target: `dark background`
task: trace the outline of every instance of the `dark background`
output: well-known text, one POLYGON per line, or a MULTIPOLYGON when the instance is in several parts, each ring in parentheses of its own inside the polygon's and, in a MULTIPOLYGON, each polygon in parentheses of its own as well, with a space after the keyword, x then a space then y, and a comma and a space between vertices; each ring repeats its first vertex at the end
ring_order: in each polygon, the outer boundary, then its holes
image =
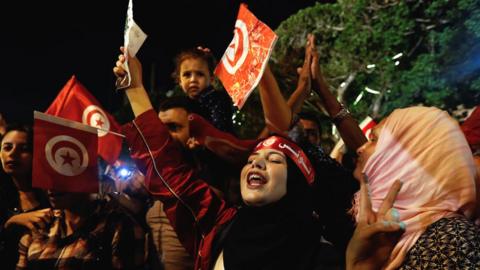
MULTIPOLYGON (((112 69, 119 53, 119 48, 123 43, 123 32, 128 0, 106 1, 88 1, 36 1, 32 3, 19 1, 2 4, 0 20, 2 26, 0 48, 2 52, 0 93, 1 93, 0 111, 9 122, 18 121, 31 121, 33 110, 44 111, 73 73, 101 103, 109 111, 119 110, 123 95, 114 91, 114 78, 112 69)), ((134 18, 137 23, 148 36, 138 55, 144 66, 145 87, 166 90, 174 87, 170 75, 173 70, 173 57, 183 49, 200 45, 209 47, 219 60, 233 36, 234 24, 241 1, 189 1, 185 0, 165 1, 138 1, 134 2, 134 18)), ((315 4, 315 0, 252 0, 244 2, 257 17, 274 29, 284 20, 301 9, 315 4)))

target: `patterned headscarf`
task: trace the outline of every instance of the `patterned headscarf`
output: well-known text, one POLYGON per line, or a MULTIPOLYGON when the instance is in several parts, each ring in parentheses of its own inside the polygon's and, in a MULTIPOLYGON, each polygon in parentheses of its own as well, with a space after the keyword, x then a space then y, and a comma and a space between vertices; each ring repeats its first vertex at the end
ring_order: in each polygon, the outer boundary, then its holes
MULTIPOLYGON (((475 169, 470 150, 457 122, 444 111, 431 107, 411 107, 404 109, 397 109, 385 120, 379 135, 375 150, 366 163, 363 172, 367 177, 370 191, 373 210, 377 211, 391 186, 396 179, 400 180, 403 184, 393 206, 400 213, 400 220, 406 223, 406 230, 392 251, 387 269, 395 269, 401 265, 408 251, 415 243, 426 227, 442 218, 472 213, 475 203, 475 169)), ((358 208, 358 193, 356 193, 354 208, 358 208)))

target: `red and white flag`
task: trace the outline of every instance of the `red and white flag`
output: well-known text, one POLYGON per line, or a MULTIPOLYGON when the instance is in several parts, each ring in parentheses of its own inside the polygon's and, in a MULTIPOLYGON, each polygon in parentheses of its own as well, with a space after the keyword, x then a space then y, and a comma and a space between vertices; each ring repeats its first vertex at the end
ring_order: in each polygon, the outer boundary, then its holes
POLYGON ((472 147, 476 147, 478 148, 479 147, 474 145, 480 145, 480 106, 476 106, 461 125, 462 132, 463 132, 467 140, 468 144, 472 146, 472 147))
POLYGON ((57 96, 45 113, 57 116, 82 123, 99 129, 98 132, 99 141, 98 146, 98 154, 108 163, 113 164, 120 154, 122 145, 122 137, 109 131, 120 132, 120 126, 111 115, 104 111, 97 100, 89 92, 73 75, 57 96))
MULTIPOLYGON (((376 122, 369 116, 367 116, 359 125, 360 128, 364 134, 366 138, 369 138, 371 131, 371 130, 376 124, 376 122)), ((341 138, 334 147, 330 154, 330 157, 335 158, 336 158, 338 153, 341 152, 345 152, 346 150, 344 142, 341 138)), ((354 151, 357 149, 351 149, 354 151)))
POLYGON ((230 95, 236 107, 241 108, 250 94, 260 81, 274 45, 277 39, 277 35, 266 25, 255 17, 247 8, 245 4, 241 4, 235 26, 234 37, 215 70, 215 74, 222 82, 229 95, 230 95))
POLYGON ((359 125, 366 137, 369 138, 371 131, 371 130, 375 125, 376 127, 376 122, 369 116, 367 116, 359 125))
POLYGON ((131 84, 131 75, 129 70, 128 59, 130 57, 134 57, 144 42, 147 36, 142 30, 136 23, 133 18, 133 4, 132 0, 130 0, 128 5, 126 22, 124 34, 124 44, 125 52, 124 50, 125 61, 123 67, 127 73, 126 76, 117 78, 116 83, 116 89, 123 89, 129 87, 131 84))
POLYGON ((99 188, 97 160, 97 146, 98 140, 97 129, 80 123, 56 117, 35 111, 34 114, 34 141, 33 154, 32 183, 33 187, 66 192, 86 192, 93 193, 98 192, 99 188))

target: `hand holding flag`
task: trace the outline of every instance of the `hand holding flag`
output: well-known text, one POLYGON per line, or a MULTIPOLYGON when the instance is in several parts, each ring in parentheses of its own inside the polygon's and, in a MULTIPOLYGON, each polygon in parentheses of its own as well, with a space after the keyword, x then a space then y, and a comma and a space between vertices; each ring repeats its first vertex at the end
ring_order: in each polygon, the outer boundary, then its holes
POLYGON ((127 15, 124 34, 124 53, 125 61, 123 67, 126 72, 126 76, 117 78, 116 82, 116 86, 117 90, 127 88, 131 85, 131 77, 128 64, 128 57, 134 57, 144 42, 147 36, 135 22, 133 19, 133 5, 132 0, 129 0, 129 3, 127 11, 127 15))
POLYGON ((266 25, 255 17, 247 8, 245 4, 241 4, 235 26, 234 35, 233 39, 216 68, 215 73, 222 82, 225 88, 231 97, 235 105, 239 108, 243 106, 246 100, 260 80, 277 38, 276 34, 266 25))

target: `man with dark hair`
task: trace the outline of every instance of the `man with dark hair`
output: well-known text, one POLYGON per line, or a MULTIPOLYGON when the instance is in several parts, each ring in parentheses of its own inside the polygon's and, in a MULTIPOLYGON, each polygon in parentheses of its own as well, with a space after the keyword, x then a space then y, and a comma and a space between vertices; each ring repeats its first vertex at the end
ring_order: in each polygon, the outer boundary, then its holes
POLYGON ((322 133, 320 124, 317 117, 312 113, 308 112, 302 112, 298 114, 300 124, 302 125, 305 134, 308 140, 311 144, 318 145, 320 144, 321 136, 322 133))
MULTIPOLYGON (((177 236, 166 215, 163 209, 163 204, 158 200, 153 197, 153 204, 147 212, 146 217, 146 221, 150 229, 153 242, 157 252, 158 260, 162 266, 154 265, 159 268, 167 270, 186 270, 193 269, 193 260, 179 241, 177 236)), ((163 123, 167 126, 171 137, 185 148, 191 148, 187 145, 193 141, 190 137, 189 118, 190 113, 196 112, 194 103, 188 98, 184 96, 176 96, 160 100, 158 108, 158 116, 163 123)))
POLYGON ((184 146, 188 146, 190 135, 188 119, 188 115, 192 112, 196 112, 195 107, 191 100, 186 97, 179 96, 177 97, 173 97, 162 100, 159 105, 159 111, 158 115, 161 121, 167 126, 172 137, 174 139, 180 143, 184 146))
MULTIPOLYGON (((229 172, 234 170, 231 165, 222 160, 206 149, 197 147, 199 143, 191 135, 189 117, 191 113, 202 114, 196 102, 184 96, 175 96, 160 101, 158 108, 158 115, 160 119, 167 127, 172 138, 182 145, 185 150, 189 150, 186 155, 192 164, 205 179, 210 179, 209 184, 216 193, 222 196, 228 188, 228 180, 229 172), (213 170, 212 165, 222 168, 213 170)), ((163 209, 162 203, 154 199, 154 203, 147 213, 146 220, 151 229, 153 240, 158 252, 159 258, 163 265, 164 269, 174 269, 176 270, 193 269, 193 262, 190 256, 185 250, 178 240, 177 236, 169 222, 163 209)))

